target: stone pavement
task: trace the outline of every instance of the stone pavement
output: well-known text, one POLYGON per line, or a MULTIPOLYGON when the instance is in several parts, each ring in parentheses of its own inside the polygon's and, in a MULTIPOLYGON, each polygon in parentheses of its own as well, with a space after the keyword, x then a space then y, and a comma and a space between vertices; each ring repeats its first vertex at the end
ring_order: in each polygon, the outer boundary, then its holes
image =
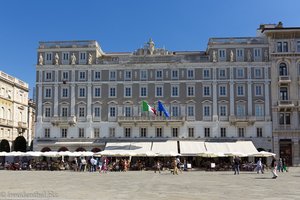
POLYGON ((198 171, 184 172, 178 175, 173 175, 169 172, 165 171, 160 174, 148 171, 112 172, 105 174, 83 172, 55 171, 0 171, 0 200, 8 199, 43 200, 61 200, 68 199, 72 200, 83 199, 103 200, 108 199, 156 199, 171 200, 207 199, 211 200, 216 199, 244 199, 267 200, 293 200, 300 199, 300 168, 290 168, 289 173, 279 173, 278 179, 271 179, 272 176, 270 171, 266 171, 265 174, 257 174, 254 172, 241 172, 240 175, 233 175, 233 172, 212 172, 198 171))

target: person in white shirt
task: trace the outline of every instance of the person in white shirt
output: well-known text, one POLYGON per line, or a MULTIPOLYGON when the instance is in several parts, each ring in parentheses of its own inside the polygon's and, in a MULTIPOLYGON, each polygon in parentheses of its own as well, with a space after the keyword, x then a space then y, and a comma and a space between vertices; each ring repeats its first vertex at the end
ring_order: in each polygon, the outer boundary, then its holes
POLYGON ((264 173, 263 168, 262 160, 260 157, 259 160, 257 162, 256 170, 258 174, 259 172, 260 170, 262 174, 264 173))

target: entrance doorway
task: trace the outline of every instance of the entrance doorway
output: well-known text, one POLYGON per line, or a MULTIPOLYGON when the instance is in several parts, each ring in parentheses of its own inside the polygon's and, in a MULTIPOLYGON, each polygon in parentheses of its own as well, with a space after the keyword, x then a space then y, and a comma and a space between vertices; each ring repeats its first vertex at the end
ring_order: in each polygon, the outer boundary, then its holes
POLYGON ((283 139, 285 140, 280 140, 279 145, 280 158, 284 159, 284 157, 286 161, 286 165, 288 166, 292 166, 293 162, 292 164, 292 141, 289 139, 283 139))

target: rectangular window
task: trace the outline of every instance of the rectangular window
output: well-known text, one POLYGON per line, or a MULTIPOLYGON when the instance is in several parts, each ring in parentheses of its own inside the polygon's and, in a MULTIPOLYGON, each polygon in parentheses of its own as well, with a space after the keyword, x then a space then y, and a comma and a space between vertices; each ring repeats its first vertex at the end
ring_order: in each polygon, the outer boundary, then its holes
POLYGON ((69 52, 63 52, 62 55, 62 64, 69 64, 69 52))
POLYGON ((254 57, 261 57, 261 49, 255 48, 254 51, 254 57))
POLYGON ((51 117, 51 108, 50 107, 46 107, 45 110, 45 117, 51 117))
POLYGON ((46 61, 48 61, 47 64, 50 64, 52 60, 52 53, 46 53, 46 61), (49 61, 50 61, 50 62, 49 63, 49 61))
POLYGON ((221 105, 220 108, 220 116, 224 116, 223 117, 227 116, 227 109, 225 105, 221 105))
POLYGON ((116 79, 116 71, 109 71, 109 80, 111 81, 115 81, 116 79))
POLYGON ((66 107, 62 107, 62 111, 61 116, 63 117, 67 117, 68 115, 68 108, 66 107))
POLYGON ((238 69, 237 70, 237 78, 244 78, 244 69, 240 68, 238 69))
POLYGON ((156 97, 162 97, 163 95, 163 87, 161 86, 156 86, 156 97))
POLYGON ((109 92, 109 97, 116 97, 116 87, 110 87, 109 92))
POLYGON ((79 80, 86 80, 86 72, 84 71, 80 71, 79 74, 79 80))
POLYGON ((257 137, 262 137, 262 128, 258 128, 256 129, 257 135, 257 137))
POLYGON ((226 86, 219 86, 219 95, 222 96, 226 96, 226 86))
POLYGON ((85 136, 84 128, 79 128, 79 138, 84 138, 85 136))
POLYGON ((288 42, 283 42, 283 52, 288 52, 288 42))
POLYGON ((290 113, 279 113, 279 124, 282 125, 290 125, 290 113))
POLYGON ((297 52, 300 52, 300 41, 297 41, 297 52))
POLYGON ((45 76, 46 81, 52 81, 52 72, 46 72, 46 78, 45 76))
POLYGON ((223 61, 226 60, 226 53, 225 49, 219 49, 219 59, 223 61))
POLYGON ((222 128, 224 127, 220 128, 221 136, 222 137, 226 137, 226 128, 222 128))
POLYGON ((79 97, 85 97, 86 93, 85 95, 85 88, 79 88, 79 97))
POLYGON ((190 117, 194 117, 195 115, 194 111, 195 107, 191 105, 188 105, 187 108, 188 113, 187 111, 187 113, 188 115, 186 116, 190 117))
POLYGON ((94 97, 101 97, 101 88, 99 87, 95 87, 94 90, 94 97))
POLYGON ((125 115, 126 117, 130 117, 131 115, 131 107, 127 106, 125 108, 125 115))
POLYGON ((188 69, 187 72, 187 78, 190 79, 194 79, 194 69, 188 69))
POLYGON ((187 96, 189 97, 194 96, 194 88, 196 87, 192 86, 187 86, 187 96))
POLYGON ((163 78, 163 71, 161 70, 157 70, 156 73, 156 80, 162 80, 163 78))
POLYGON ((208 69, 204 69, 203 72, 203 78, 205 79, 209 79, 210 77, 210 70, 208 69))
POLYGON ((245 128, 238 128, 238 137, 244 137, 245 133, 245 128))
POLYGON ((262 86, 260 85, 256 85, 255 88, 255 95, 258 96, 262 96, 263 94, 262 90, 262 86))
POLYGON ((45 128, 44 131, 44 137, 46 138, 50 138, 50 129, 49 128, 45 128))
POLYGON ((264 115, 264 105, 262 104, 255 104, 255 116, 259 117, 263 117, 264 115))
POLYGON ((172 85, 171 88, 171 93, 172 91, 171 96, 174 97, 178 97, 179 95, 179 86, 177 85, 172 85))
POLYGON ((94 80, 101 80, 101 72, 99 71, 95 71, 94 74, 94 80))
POLYGON ((219 72, 219 78, 226 78, 226 70, 224 69, 220 69, 219 72))
POLYGON ((110 114, 109 112, 110 116, 111 117, 116 117, 116 107, 110 107, 110 114))
POLYGON ((130 138, 131 136, 131 128, 126 128, 124 129, 125 133, 124 135, 126 138, 130 138))
POLYGON ((194 136, 194 128, 188 128, 188 136, 189 138, 193 138, 194 136))
POLYGON ((282 52, 282 42, 277 42, 277 52, 282 52))
POLYGON ((172 137, 178 137, 178 128, 172 128, 172 137))
POLYGON ((172 116, 177 117, 179 116, 179 107, 177 105, 173 105, 172 108, 172 116))
POLYGON ((69 72, 65 71, 63 72, 62 73, 62 80, 66 80, 64 81, 69 80, 69 72))
POLYGON ((260 68, 255 68, 254 73, 255 71, 255 78, 261 78, 262 76, 262 69, 260 68))
POLYGON ((204 86, 203 89, 203 96, 210 96, 210 86, 204 86))
POLYGON ((209 117, 210 115, 210 106, 204 106, 204 113, 203 111, 204 117, 209 117))
POLYGON ((100 112, 100 107, 95 107, 94 110, 94 117, 98 117, 99 118, 101 113, 100 112))
POLYGON ((237 116, 241 117, 245 117, 245 105, 237 104, 237 116))
POLYGON ((147 86, 140 86, 140 96, 143 97, 147 97, 147 86))
POLYGON ((162 128, 160 127, 158 128, 157 126, 156 131, 156 137, 163 137, 163 135, 162 128))
POLYGON ((172 72, 172 79, 174 80, 178 80, 179 78, 179 70, 172 70, 171 74, 172 72))
POLYGON ((51 88, 45 88, 45 98, 51 98, 51 94, 52 92, 51 88))
POLYGON ((100 128, 94 128, 94 138, 99 138, 100 136, 100 128))
POLYGON ((242 85, 238 85, 237 88, 237 96, 244 96, 244 86, 242 85))
POLYGON ((68 98, 68 88, 62 88, 62 97, 64 98, 68 98))
POLYGON ((61 131, 61 137, 63 138, 67 138, 67 128, 62 128, 61 131))
POLYGON ((147 128, 140 128, 140 137, 147 137, 147 128))
POLYGON ((146 81, 148 78, 147 70, 141 70, 140 73, 140 80, 142 80, 146 81))
POLYGON ((85 117, 85 107, 79 107, 79 117, 85 117))
POLYGON ((236 53, 237 58, 244 58, 244 50, 242 49, 238 49, 237 48, 236 53))
POLYGON ((132 72, 129 70, 125 70, 125 78, 124 76, 125 81, 129 81, 132 80, 132 72))
POLYGON ((109 136, 110 138, 114 138, 115 136, 115 128, 109 128, 109 136))
POLYGON ((123 96, 127 97, 131 97, 132 96, 131 91, 132 87, 131 89, 131 86, 127 86, 124 88, 125 92, 124 90, 125 95, 123 96))
POLYGON ((204 128, 204 136, 206 137, 210 137, 210 128, 204 128))

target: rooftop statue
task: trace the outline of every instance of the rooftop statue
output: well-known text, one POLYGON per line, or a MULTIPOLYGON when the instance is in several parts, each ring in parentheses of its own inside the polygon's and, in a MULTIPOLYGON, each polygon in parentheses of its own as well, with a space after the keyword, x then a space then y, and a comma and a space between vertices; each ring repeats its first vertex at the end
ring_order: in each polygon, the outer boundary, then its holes
POLYGON ((92 63, 92 57, 91 53, 89 53, 88 64, 91 65, 92 63))
POLYGON ((39 65, 43 65, 43 57, 41 53, 40 52, 39 59, 39 65))
POLYGON ((73 53, 71 57, 71 64, 74 65, 76 64, 76 57, 74 53, 73 53))
POLYGON ((55 65, 58 65, 59 63, 59 58, 58 53, 56 53, 55 58, 55 65))

